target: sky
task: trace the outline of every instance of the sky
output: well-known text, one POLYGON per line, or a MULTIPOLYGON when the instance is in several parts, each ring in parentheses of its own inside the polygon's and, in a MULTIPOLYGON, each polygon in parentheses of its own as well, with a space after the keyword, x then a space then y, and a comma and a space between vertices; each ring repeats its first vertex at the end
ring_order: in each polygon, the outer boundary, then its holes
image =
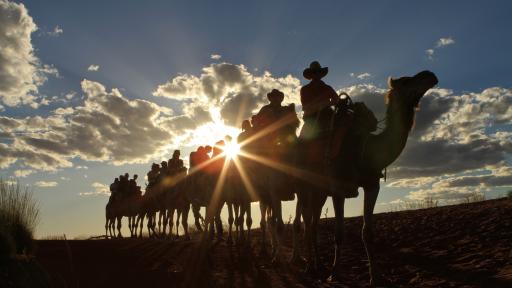
MULTIPOLYGON (((41 206, 41 222, 36 232, 38 237, 66 234, 70 237, 103 234, 104 208, 108 198, 108 185, 121 173, 145 175, 152 164, 170 158, 173 150, 180 149, 185 156, 199 145, 210 144, 228 134, 237 135, 241 116, 248 117, 266 103, 266 93, 275 88, 285 92, 285 103, 296 103, 300 112, 299 90, 306 82, 301 73, 314 59, 330 69, 324 80, 338 91, 346 91, 357 101, 364 101, 381 119, 385 109, 384 96, 388 77, 410 76, 422 70, 432 70, 439 79, 439 84, 424 97, 417 112, 416 123, 403 154, 387 171, 387 181, 382 182, 376 212, 391 211, 403 202, 434 198, 445 204, 455 203, 474 193, 484 193, 487 198, 496 198, 512 188, 512 73, 511 3, 507 1, 253 1, 33 1, 0 1, 0 176, 7 179, 15 178, 32 189, 41 206)), ((361 215, 361 196, 346 203, 347 216, 361 215)), ((284 219, 293 214, 295 202, 285 202, 284 219)), ((333 216, 332 206, 328 199, 327 214, 333 216)), ((253 212, 255 223, 259 222, 259 212, 253 212)))

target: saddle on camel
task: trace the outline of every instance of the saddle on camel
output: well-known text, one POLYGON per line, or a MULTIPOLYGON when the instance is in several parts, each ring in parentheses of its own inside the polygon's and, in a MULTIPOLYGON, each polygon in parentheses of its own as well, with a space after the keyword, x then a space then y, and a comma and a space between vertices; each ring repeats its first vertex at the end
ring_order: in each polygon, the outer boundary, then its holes
POLYGON ((320 80, 328 74, 328 67, 322 67, 319 62, 314 61, 303 72, 303 76, 311 82, 302 87, 300 93, 304 114, 304 126, 300 134, 301 143, 303 151, 307 151, 302 162, 306 169, 330 176, 334 169, 343 177, 339 179, 330 178, 328 195, 335 193, 343 193, 343 198, 354 198, 358 196, 358 169, 363 142, 369 133, 376 130, 377 120, 371 111, 361 102, 353 103, 349 96, 344 92, 345 98, 341 98, 332 87, 320 80), (332 158, 343 157, 345 165, 341 166, 332 166, 332 158))

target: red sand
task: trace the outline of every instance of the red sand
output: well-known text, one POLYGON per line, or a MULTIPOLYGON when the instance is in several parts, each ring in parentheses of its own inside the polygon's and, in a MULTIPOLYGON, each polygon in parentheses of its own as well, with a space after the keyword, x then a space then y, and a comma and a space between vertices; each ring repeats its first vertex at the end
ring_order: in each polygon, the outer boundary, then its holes
MULTIPOLYGON (((38 241, 37 259, 50 275, 55 287, 367 287, 369 282, 365 253, 360 239, 361 217, 347 219, 343 267, 344 274, 340 283, 329 283, 325 281, 333 257, 334 223, 333 219, 322 220, 319 238, 321 258, 326 270, 315 277, 303 273, 301 267, 295 267, 287 263, 291 250, 291 227, 287 227, 283 263, 278 266, 271 265, 269 257, 260 255, 259 239, 261 235, 259 229, 255 231, 251 249, 228 245, 224 242, 215 242, 210 250, 202 245, 198 235, 191 241, 179 241, 138 239, 102 240, 44 240, 38 241)), ((386 276, 393 283, 393 287, 512 287, 512 199, 500 199, 476 203, 420 210, 380 214, 376 215, 376 252, 386 276)))

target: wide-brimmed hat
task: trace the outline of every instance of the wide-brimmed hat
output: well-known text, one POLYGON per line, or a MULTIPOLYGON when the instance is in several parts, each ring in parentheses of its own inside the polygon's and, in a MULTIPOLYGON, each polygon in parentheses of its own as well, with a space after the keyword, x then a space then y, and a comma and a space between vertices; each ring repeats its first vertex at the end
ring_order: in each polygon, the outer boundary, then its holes
POLYGON ((284 93, 276 89, 273 89, 272 91, 267 94, 267 98, 272 102, 275 100, 279 101, 277 102, 282 102, 284 98, 284 93))
POLYGON ((318 61, 313 61, 309 66, 309 68, 307 68, 303 71, 303 75, 306 79, 310 80, 315 76, 319 76, 317 77, 321 78, 325 77, 328 73, 328 67, 322 67, 318 61))

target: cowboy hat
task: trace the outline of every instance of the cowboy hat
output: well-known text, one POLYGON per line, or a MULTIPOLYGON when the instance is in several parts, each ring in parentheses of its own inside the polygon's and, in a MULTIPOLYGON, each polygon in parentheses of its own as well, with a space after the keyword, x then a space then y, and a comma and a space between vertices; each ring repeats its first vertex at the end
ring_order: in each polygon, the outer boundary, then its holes
POLYGON ((309 66, 309 68, 307 68, 303 71, 303 75, 306 79, 310 80, 315 76, 319 76, 317 77, 322 78, 326 76, 328 72, 328 67, 321 67, 320 63, 317 61, 313 61, 309 66))
POLYGON ((267 97, 271 103, 272 102, 275 100, 279 102, 282 102, 284 98, 284 93, 276 89, 273 89, 272 91, 267 94, 267 97))

